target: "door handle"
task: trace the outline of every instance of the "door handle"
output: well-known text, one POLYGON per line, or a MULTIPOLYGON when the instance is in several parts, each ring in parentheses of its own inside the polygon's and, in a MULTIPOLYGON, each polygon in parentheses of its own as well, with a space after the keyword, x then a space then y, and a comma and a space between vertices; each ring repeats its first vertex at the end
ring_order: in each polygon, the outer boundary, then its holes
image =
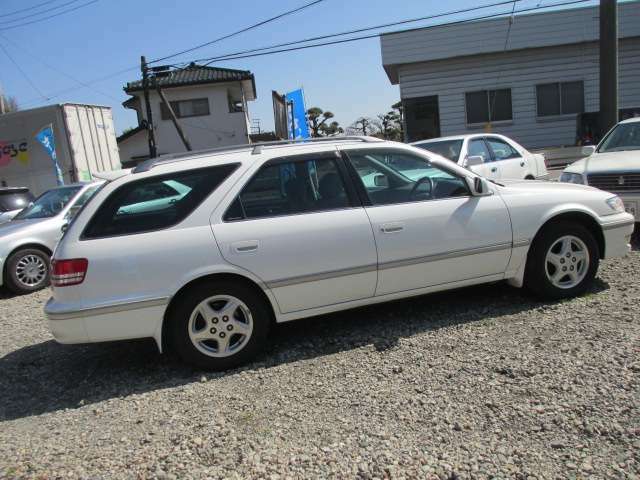
POLYGON ((492 167, 491 170, 492 174, 493 173, 497 172, 497 167, 492 167))
POLYGON ((237 242, 232 244, 232 248, 235 253, 249 253, 258 250, 259 245, 259 241, 243 241, 237 242))
POLYGON ((387 224, 383 224, 381 227, 381 232, 384 233, 394 233, 402 231, 404 229, 404 225, 400 223, 391 223, 387 224))

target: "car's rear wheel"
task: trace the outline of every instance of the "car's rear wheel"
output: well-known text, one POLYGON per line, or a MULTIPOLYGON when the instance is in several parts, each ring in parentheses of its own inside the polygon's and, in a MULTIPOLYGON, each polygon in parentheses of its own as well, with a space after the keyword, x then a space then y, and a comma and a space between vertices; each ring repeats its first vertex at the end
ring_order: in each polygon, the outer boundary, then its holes
POLYGON ((224 370, 238 366, 252 359, 264 345, 271 321, 271 313, 269 307, 261 296, 251 288, 243 284, 213 281, 195 286, 179 299, 170 314, 168 331, 169 341, 180 356, 187 362, 209 370, 224 370))
POLYGON ((45 287, 49 284, 49 268, 50 260, 49 255, 41 250, 32 248, 25 248, 14 253, 8 258, 6 268, 6 283, 8 288, 16 294, 27 294, 41 289, 45 287))
POLYGON ((568 222, 557 222, 546 227, 538 235, 529 253, 525 273, 525 286, 540 297, 548 299, 556 299, 572 297, 584 293, 594 280, 599 264, 599 251, 597 243, 592 234, 586 228, 579 224, 568 222))

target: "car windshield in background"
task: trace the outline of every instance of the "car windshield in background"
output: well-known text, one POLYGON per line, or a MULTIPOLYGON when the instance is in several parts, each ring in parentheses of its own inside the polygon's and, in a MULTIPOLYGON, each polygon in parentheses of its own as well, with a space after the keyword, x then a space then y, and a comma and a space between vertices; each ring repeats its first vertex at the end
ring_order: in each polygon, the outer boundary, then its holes
POLYGON ((614 129, 604 140, 598 150, 599 153, 635 150, 640 150, 640 122, 636 122, 632 123, 625 123, 617 125, 614 129))
POLYGON ((439 141, 417 144, 415 146, 435 153, 455 162, 458 161, 463 142, 463 140, 449 140, 447 141, 439 141))
POLYGON ((46 192, 36 199, 33 204, 23 210, 15 216, 13 220, 37 219, 54 217, 63 210, 66 206, 81 189, 81 186, 74 186, 72 187, 65 187, 53 189, 46 192))
POLYGON ((19 191, 0 191, 0 212, 6 212, 24 209, 33 199, 32 194, 27 190, 22 191, 18 190, 19 191))

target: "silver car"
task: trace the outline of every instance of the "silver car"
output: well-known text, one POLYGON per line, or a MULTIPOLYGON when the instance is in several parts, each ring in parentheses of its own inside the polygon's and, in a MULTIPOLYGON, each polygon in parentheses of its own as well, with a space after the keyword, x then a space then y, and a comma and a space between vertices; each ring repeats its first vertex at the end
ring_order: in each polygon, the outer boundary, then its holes
POLYGON ((9 222, 0 225, 0 286, 4 285, 17 294, 33 292, 49 285, 49 260, 56 244, 62 235, 64 225, 68 223, 99 187, 103 183, 91 183, 89 184, 76 184, 58 187, 45 192, 32 203, 21 211, 9 222))

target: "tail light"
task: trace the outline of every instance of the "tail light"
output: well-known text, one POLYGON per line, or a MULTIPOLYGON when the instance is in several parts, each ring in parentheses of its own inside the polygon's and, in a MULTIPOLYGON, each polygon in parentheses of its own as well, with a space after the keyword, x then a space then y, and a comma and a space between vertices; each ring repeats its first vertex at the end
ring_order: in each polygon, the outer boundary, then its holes
POLYGON ((81 284, 84 280, 88 267, 88 260, 84 258, 77 258, 79 259, 57 260, 52 260, 51 269, 51 284, 56 287, 61 287, 81 284))

